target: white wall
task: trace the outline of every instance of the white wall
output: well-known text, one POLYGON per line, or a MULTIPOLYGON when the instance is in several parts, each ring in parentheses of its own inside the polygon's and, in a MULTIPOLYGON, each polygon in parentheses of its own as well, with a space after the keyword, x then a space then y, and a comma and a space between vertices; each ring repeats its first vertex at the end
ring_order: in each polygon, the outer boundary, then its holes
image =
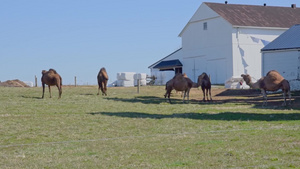
POLYGON ((266 75, 268 71, 272 70, 276 70, 277 71, 286 79, 290 82, 291 90, 300 90, 300 71, 298 67, 300 67, 300 52, 297 50, 285 50, 281 51, 273 51, 263 52, 262 55, 262 63, 263 63, 262 67, 264 76, 266 75))
POLYGON ((285 29, 270 29, 248 28, 233 28, 232 33, 232 39, 233 47, 232 45, 233 57, 233 76, 239 76, 242 74, 249 74, 254 78, 258 79, 262 76, 261 49, 265 46, 263 40, 271 42, 272 41, 285 31, 285 29))
POLYGON ((195 82, 197 81, 197 76, 204 72, 211 75, 212 84, 224 84, 226 79, 231 78, 232 70, 232 55, 231 38, 232 26, 228 22, 218 15, 204 4, 200 6, 200 7, 180 35, 182 37, 183 67, 183 72, 186 73, 189 78, 195 82), (207 30, 204 30, 203 27, 204 23, 207 23, 207 30))

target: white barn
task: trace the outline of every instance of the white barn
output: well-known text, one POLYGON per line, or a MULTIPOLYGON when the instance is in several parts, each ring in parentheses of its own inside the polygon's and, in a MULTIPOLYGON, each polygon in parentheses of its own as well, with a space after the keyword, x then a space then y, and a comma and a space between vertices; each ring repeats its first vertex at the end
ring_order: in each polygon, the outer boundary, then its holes
MULTIPOLYGON (((210 75, 213 84, 224 84, 227 79, 238 77, 242 74, 246 73, 250 74, 255 78, 260 78, 262 75, 261 50, 267 43, 272 41, 293 25, 300 23, 300 8, 293 7, 280 7, 247 5, 210 3, 205 2, 201 4, 197 10, 180 33, 179 36, 182 40, 182 48, 177 52, 173 53, 153 64, 149 67, 153 76, 155 71, 164 70, 155 66, 164 61, 178 59, 182 64, 182 73, 186 73, 193 81, 197 81, 197 76, 204 72, 210 75)), ((168 65, 170 69, 175 70, 173 65, 168 65)))
POLYGON ((289 81, 291 86, 291 90, 300 90, 300 25, 295 25, 292 27, 277 38, 266 46, 261 50, 262 54, 262 71, 263 75, 266 75, 268 71, 273 70, 277 70, 283 77, 289 81))

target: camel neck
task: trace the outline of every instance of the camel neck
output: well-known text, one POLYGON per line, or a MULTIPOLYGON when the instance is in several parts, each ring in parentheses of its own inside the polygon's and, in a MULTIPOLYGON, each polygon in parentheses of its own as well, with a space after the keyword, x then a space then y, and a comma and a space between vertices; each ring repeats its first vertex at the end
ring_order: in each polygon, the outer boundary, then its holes
POLYGON ((251 83, 247 84, 251 87, 249 88, 255 89, 259 89, 259 87, 258 83, 249 82, 251 83))

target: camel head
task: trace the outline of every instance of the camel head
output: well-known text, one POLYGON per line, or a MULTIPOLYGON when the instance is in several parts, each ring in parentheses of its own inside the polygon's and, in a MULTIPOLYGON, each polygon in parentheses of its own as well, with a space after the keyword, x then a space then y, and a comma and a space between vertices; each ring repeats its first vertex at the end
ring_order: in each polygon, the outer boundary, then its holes
POLYGON ((251 82, 251 76, 247 74, 245 75, 246 74, 242 74, 241 76, 248 86, 251 82))
POLYGON ((47 71, 46 70, 42 70, 42 74, 45 74, 47 71))
POLYGON ((187 78, 188 77, 185 72, 183 75, 183 77, 187 78))

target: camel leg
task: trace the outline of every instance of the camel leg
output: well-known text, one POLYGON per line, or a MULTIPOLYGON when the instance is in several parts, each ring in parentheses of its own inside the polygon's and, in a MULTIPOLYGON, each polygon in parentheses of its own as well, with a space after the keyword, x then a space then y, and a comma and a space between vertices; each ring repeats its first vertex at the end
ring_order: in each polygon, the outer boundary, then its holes
POLYGON ((100 86, 98 86, 98 91, 97 95, 101 94, 100 93, 100 86))
POLYGON ((169 103, 171 103, 170 96, 171 92, 172 91, 168 92, 168 97, 169 103))
POLYGON ((166 99, 166 102, 168 100, 169 102, 170 103, 171 103, 170 96, 170 94, 172 90, 171 91, 168 89, 167 88, 165 95, 164 95, 166 99), (168 99, 166 98, 168 97, 168 99))
POLYGON ((183 104, 186 96, 186 91, 183 91, 184 95, 183 100, 183 104))
POLYGON ((101 94, 107 96, 106 92, 107 88, 106 90, 106 84, 104 83, 102 83, 102 93, 104 94, 101 94))
POLYGON ((211 90, 210 88, 209 91, 210 99, 212 102, 211 90))
POLYGON ((262 107, 263 106, 265 106, 263 105, 267 106, 267 95, 265 90, 263 88, 262 91, 263 97, 264 99, 262 107))
POLYGON ((50 98, 52 98, 51 93, 51 88, 49 84, 48 86, 49 90, 50 98))
POLYGON ((291 105, 291 93, 289 89, 288 93, 289 97, 289 105, 291 105))
POLYGON ((283 91, 283 95, 284 103, 281 105, 286 106, 286 96, 288 93, 289 101, 289 105, 291 105, 291 93, 289 89, 287 93, 287 91, 283 91))
POLYGON ((60 85, 56 85, 58 89, 59 93, 59 95, 58 99, 61 98, 62 91, 62 87, 60 85))
POLYGON ((43 89, 42 99, 43 97, 44 99, 45 86, 44 82, 42 85, 43 89))
POLYGON ((106 95, 105 89, 104 82, 101 83, 101 88, 102 96, 106 95))
POLYGON ((107 84, 105 82, 104 85, 105 96, 107 96, 107 92, 106 94, 107 88, 107 84))
POLYGON ((187 99, 189 103, 189 97, 190 89, 188 89, 187 94, 187 99))
POLYGON ((203 93, 203 101, 207 101, 205 99, 205 89, 202 89, 203 93))

